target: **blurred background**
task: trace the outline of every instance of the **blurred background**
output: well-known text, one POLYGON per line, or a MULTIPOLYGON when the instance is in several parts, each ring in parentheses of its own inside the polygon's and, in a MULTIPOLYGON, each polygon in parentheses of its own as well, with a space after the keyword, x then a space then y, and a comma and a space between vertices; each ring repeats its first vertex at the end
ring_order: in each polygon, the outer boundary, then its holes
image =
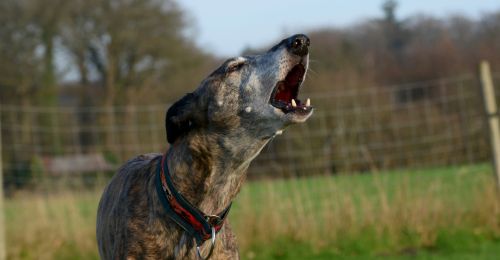
POLYGON ((496 186, 484 99, 496 95, 483 92, 485 77, 500 85, 500 1, 445 1, 374 0, 366 1, 270 1, 118 0, 1 0, 0 7, 0 171, 3 175, 4 229, 0 228, 0 251, 10 259, 98 259, 95 237, 95 216, 102 189, 117 168, 128 159, 138 154, 165 151, 164 113, 170 104, 192 90, 227 57, 263 52, 283 38, 296 33, 305 33, 311 38, 310 69, 301 93, 301 99, 311 97, 316 112, 307 123, 289 128, 266 147, 251 166, 247 182, 234 204, 230 219, 237 235, 242 259, 330 259, 339 258, 496 259, 500 253, 500 203, 496 186), (480 79, 478 63, 483 60, 490 62, 491 72, 480 79))

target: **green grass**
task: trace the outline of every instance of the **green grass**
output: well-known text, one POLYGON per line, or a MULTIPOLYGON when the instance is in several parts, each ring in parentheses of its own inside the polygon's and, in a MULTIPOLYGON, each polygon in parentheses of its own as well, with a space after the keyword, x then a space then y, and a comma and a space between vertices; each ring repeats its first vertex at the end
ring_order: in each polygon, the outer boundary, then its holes
POLYGON ((494 242, 486 240, 478 243, 474 250, 465 250, 461 248, 457 250, 449 251, 445 251, 426 249, 419 250, 410 248, 401 251, 396 254, 341 254, 333 249, 316 250, 309 245, 285 240, 278 240, 266 247, 259 247, 253 248, 242 255, 242 259, 260 259, 264 260, 269 259, 328 259, 472 259, 497 259, 500 254, 500 242, 494 242))
MULTIPOLYGON (((500 204, 494 188, 494 180, 489 166, 485 165, 469 166, 409 171, 405 170, 371 174, 327 176, 299 179, 248 182, 241 191, 230 215, 230 221, 238 237, 242 259, 448 259, 496 259, 500 252, 500 204)), ((63 192, 44 195, 20 194, 6 201, 8 259, 98 259, 94 233, 96 209, 100 194, 100 188, 95 191, 75 192, 63 192)))
POLYGON ((407 171, 403 170, 383 173, 316 177, 304 179, 254 182, 247 185, 239 198, 232 216, 242 247, 243 258, 268 259, 303 259, 305 255, 320 259, 351 257, 356 258, 390 256, 397 258, 414 257, 423 258, 473 254, 484 255, 485 259, 500 252, 500 211, 493 184, 494 179, 489 166, 485 165, 407 171), (490 246, 482 250, 483 244, 490 246))

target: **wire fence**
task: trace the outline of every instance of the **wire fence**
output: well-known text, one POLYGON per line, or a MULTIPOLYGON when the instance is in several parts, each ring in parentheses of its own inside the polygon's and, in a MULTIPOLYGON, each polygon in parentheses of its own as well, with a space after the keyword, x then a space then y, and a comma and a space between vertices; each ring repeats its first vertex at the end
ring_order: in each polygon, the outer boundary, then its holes
POLYGON ((276 140, 259 158, 252 170, 266 174, 269 170, 269 165, 273 165, 280 176, 300 176, 312 173, 335 173, 375 171, 398 168, 417 168, 475 163, 487 161, 489 157, 489 151, 484 124, 484 115, 479 81, 469 74, 461 77, 379 88, 373 87, 347 90, 340 93, 323 93, 313 96, 317 109, 313 119, 309 122, 289 131, 280 140, 276 140))
MULTIPOLYGON (((316 112, 307 123, 291 127, 271 142, 251 166, 249 172, 249 178, 275 178, 385 170, 399 168, 413 168, 468 164, 488 161, 490 153, 487 138, 479 80, 473 74, 402 85, 378 87, 349 87, 342 91, 325 93, 309 93, 316 112)), ((17 189, 36 184, 45 179, 64 179, 71 176, 79 176, 91 181, 102 176, 108 176, 127 159, 139 154, 164 151, 166 147, 164 117, 167 105, 104 107, 57 107, 1 106, 0 112, 3 153, 4 181, 8 189, 17 189)), ((496 81, 500 76, 495 74, 496 81)))

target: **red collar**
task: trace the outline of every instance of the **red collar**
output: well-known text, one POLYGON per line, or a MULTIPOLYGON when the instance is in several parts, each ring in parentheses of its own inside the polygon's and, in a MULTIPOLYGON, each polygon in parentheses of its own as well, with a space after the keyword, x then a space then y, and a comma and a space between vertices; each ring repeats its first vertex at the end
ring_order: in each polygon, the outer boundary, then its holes
POLYGON ((169 217, 188 233, 195 238, 198 246, 210 238, 215 239, 215 233, 220 231, 231 207, 231 204, 219 214, 215 215, 208 215, 193 205, 176 190, 171 178, 166 161, 167 153, 162 158, 159 164, 156 184, 158 195, 169 217))

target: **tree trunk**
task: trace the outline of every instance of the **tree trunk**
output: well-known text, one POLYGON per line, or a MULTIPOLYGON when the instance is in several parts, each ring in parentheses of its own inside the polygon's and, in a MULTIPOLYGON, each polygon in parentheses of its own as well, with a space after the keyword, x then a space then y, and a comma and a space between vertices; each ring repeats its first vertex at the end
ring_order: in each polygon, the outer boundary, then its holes
POLYGON ((116 155, 119 153, 117 145, 116 131, 115 130, 116 124, 114 104, 116 94, 115 77, 115 69, 116 67, 114 57, 108 53, 105 80, 105 84, 106 94, 104 102, 103 125, 105 129, 104 134, 104 141, 106 145, 106 150, 116 155))
MULTIPOLYGON (((43 58, 44 64, 42 79, 42 89, 40 92, 38 103, 43 106, 57 107, 57 93, 55 76, 54 55, 54 31, 50 28, 45 28, 42 34, 42 42, 45 49, 43 58)), ((54 109, 52 113, 42 117, 42 123, 43 125, 52 129, 52 135, 45 140, 53 148, 51 152, 55 154, 62 153, 61 138, 59 130, 59 124, 58 111, 54 109)))

